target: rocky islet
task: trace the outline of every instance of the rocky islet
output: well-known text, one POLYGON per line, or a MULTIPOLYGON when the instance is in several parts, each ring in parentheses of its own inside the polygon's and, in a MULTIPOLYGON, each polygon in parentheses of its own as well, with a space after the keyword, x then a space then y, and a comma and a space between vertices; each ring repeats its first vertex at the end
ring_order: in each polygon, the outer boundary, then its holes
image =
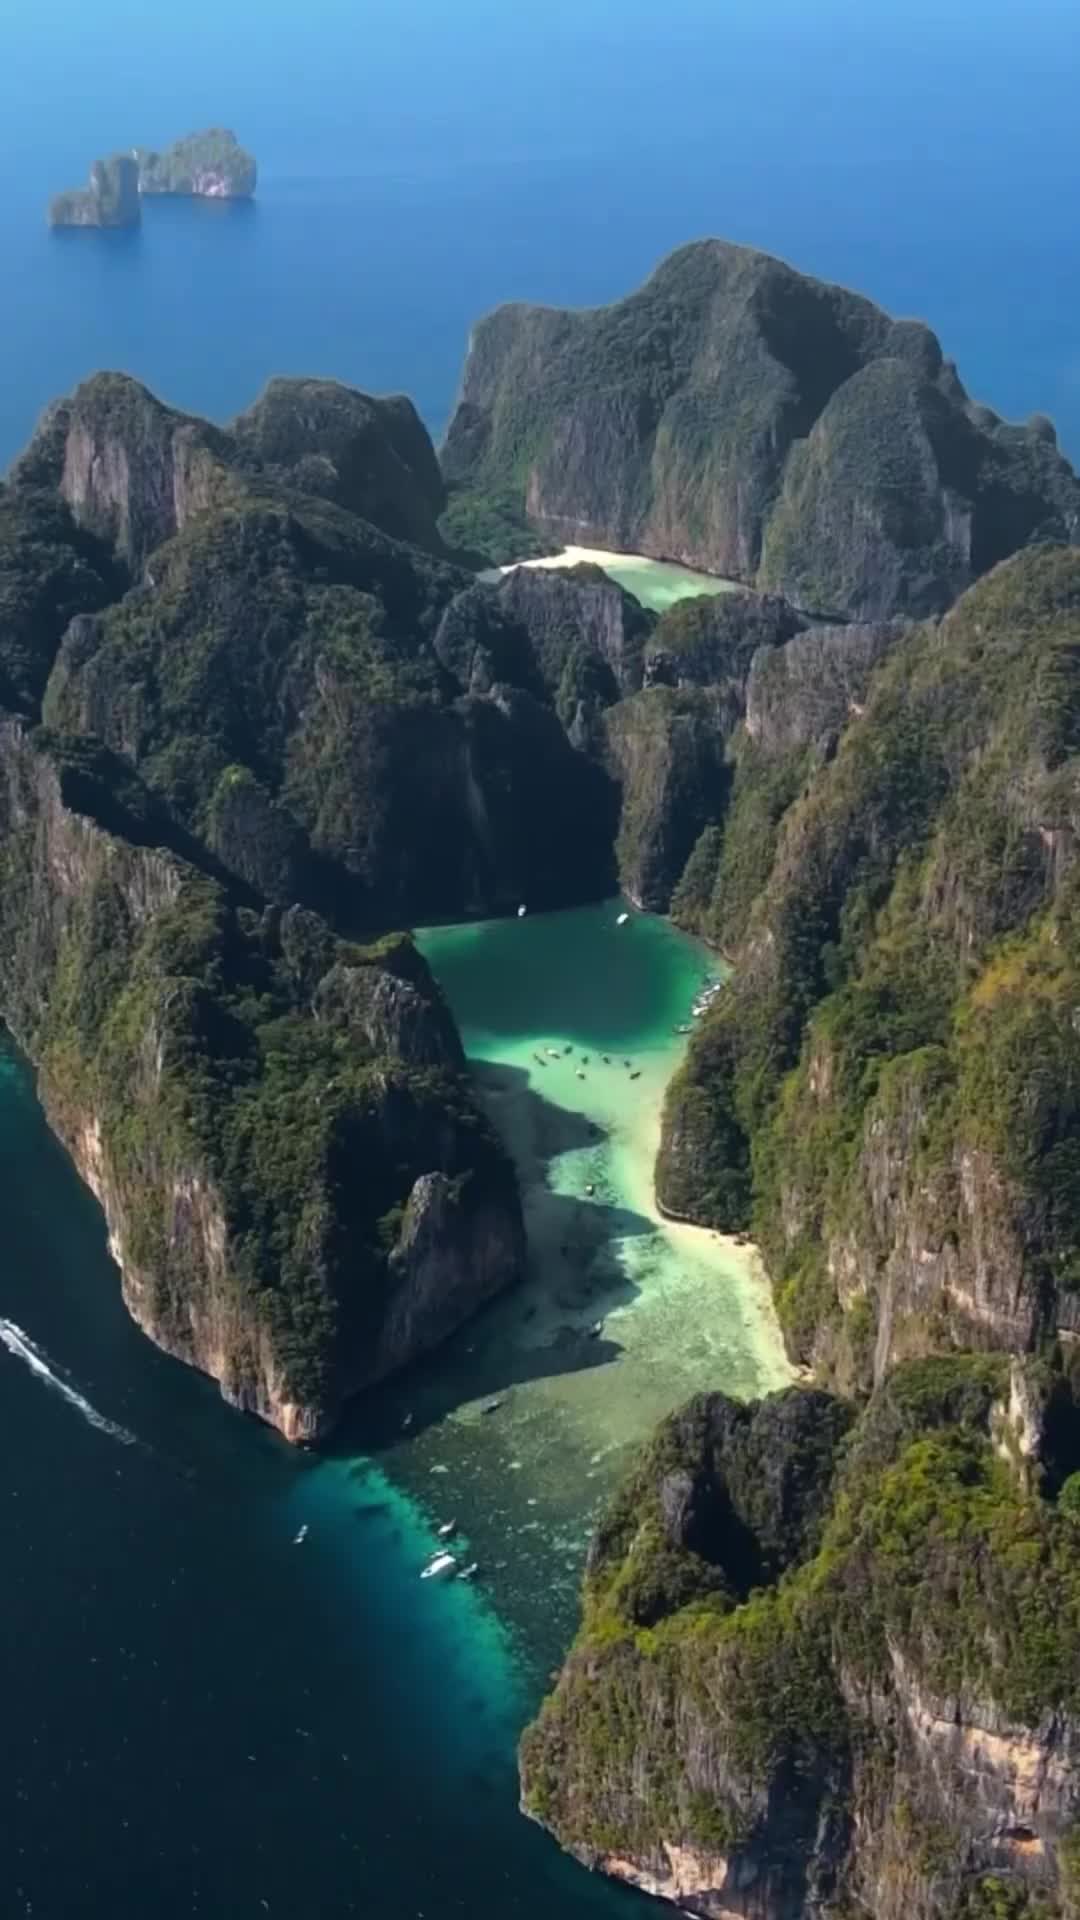
POLYGON ((175 195, 214 200, 247 200, 254 195, 258 169, 254 157, 240 146, 235 134, 228 129, 214 128, 182 138, 162 152, 138 147, 94 161, 87 189, 57 193, 49 202, 48 221, 51 227, 131 228, 141 224, 143 196, 175 195))

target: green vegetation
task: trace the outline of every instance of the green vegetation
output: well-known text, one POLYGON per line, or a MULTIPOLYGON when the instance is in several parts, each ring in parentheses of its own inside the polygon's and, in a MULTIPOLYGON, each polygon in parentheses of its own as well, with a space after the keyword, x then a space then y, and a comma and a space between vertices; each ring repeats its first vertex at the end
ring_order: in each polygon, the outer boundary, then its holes
POLYGON ((932 333, 917 323, 896 321, 853 293, 799 275, 767 255, 709 239, 673 253, 638 291, 609 307, 579 312, 516 305, 499 308, 474 329, 459 402, 443 453, 462 542, 505 559, 511 531, 525 519, 540 538, 574 537, 627 551, 678 553, 685 563, 780 591, 807 609, 873 618, 899 611, 918 615, 947 606, 969 580, 1035 538, 1068 536, 1080 502, 1077 480, 1042 422, 1012 428, 970 402, 932 333))
POLYGON ((21 821, 8 820, 0 854, 5 939, 0 988, 11 1025, 37 1062, 47 1107, 62 1136, 77 1144, 91 1129, 139 1319, 167 1346, 206 1365, 211 1355, 192 1328, 230 1327, 227 1349, 216 1356, 224 1386, 248 1405, 270 1396, 310 1409, 321 1424, 372 1366, 395 1282, 390 1257, 414 1180, 437 1169, 457 1184, 463 1223, 484 1205, 515 1209, 512 1174, 458 1074, 457 1044, 419 955, 401 939, 371 948, 343 947, 312 917, 251 912, 216 882, 153 844, 156 803, 135 778, 87 746, 42 735, 8 764, 29 800, 21 821), (364 994, 345 985, 371 972, 409 981, 411 1013, 431 1025, 430 1065, 415 1065, 395 1046, 392 1026, 363 1021, 364 994), (78 885, 68 904, 54 893, 41 838, 78 885), (332 969, 336 993, 319 992, 332 969))
POLYGON ((225 434, 168 411, 131 381, 102 375, 60 407, 16 469, 20 487, 62 483, 66 435, 77 431, 115 449, 128 492, 80 501, 80 518, 149 570, 148 584, 67 635, 43 702, 49 724, 62 733, 92 733, 132 761, 182 825, 235 878, 264 898, 304 900, 348 932, 529 898, 538 905, 600 896, 612 885, 610 782, 570 745, 553 712, 526 633, 519 633, 516 691, 495 696, 457 677, 435 644, 442 617, 457 600, 463 670, 486 632, 483 594, 443 558, 388 536, 368 515, 432 538, 441 489, 427 437, 407 402, 377 402, 322 382, 278 382, 225 434), (303 483, 310 460, 319 465, 321 492, 303 483), (189 495, 178 532, 171 504, 189 495))
POLYGON ((144 149, 135 149, 140 191, 144 194, 176 194, 225 198, 252 197, 256 184, 256 163, 254 157, 240 146, 234 133, 227 129, 213 128, 183 137, 161 152, 144 149))
POLYGON ((1080 1163, 1080 1055, 1071 1012, 1080 990, 1080 944, 1066 810, 1077 746, 1080 566, 1074 551, 1043 549, 1016 559, 966 595, 942 626, 913 630, 880 664, 864 713, 850 723, 834 760, 804 782, 796 762, 770 763, 744 745, 725 833, 704 843, 686 884, 683 910, 699 924, 726 902, 743 942, 732 981, 707 1021, 669 1098, 660 1168, 661 1196, 678 1211, 736 1226, 753 1222, 762 1239, 792 1351, 834 1367, 838 1380, 867 1379, 876 1311, 875 1277, 913 1245, 935 1252, 920 1268, 898 1267, 891 1333, 898 1352, 976 1338, 1023 1347, 1053 1322, 1054 1301, 1072 1292, 1080 1224, 1075 1169, 1080 1163), (982 1248, 981 1328, 945 1301, 941 1260, 968 1286, 976 1231, 982 1248), (835 1285, 838 1262, 870 1289, 854 1322, 835 1285), (756 899, 756 866, 770 842, 776 851, 756 899))
POLYGON ((981 1715, 990 1706, 1033 1741, 1052 1715, 1080 1716, 1080 1567, 1071 1515, 1023 1485, 995 1450, 992 1436, 1008 1393, 1006 1361, 961 1357, 901 1366, 851 1429, 841 1404, 796 1390, 742 1410, 717 1397, 667 1421, 600 1526, 586 1583, 583 1626, 555 1690, 521 1744, 525 1804, 574 1850, 654 1861, 666 1841, 737 1859, 739 1874, 783 1870, 797 1884, 829 1858, 836 1890, 884 1912, 877 1866, 898 1843, 915 1877, 906 1894, 914 1909, 959 1920, 975 1914, 1059 1915, 1054 1866, 1066 1876, 1070 1834, 1054 1811, 1038 1821, 1043 1842, 1002 1908, 984 1810, 966 1794, 963 1762, 941 1749, 931 1778, 918 1751, 890 1742, 861 1703, 877 1698, 877 1716, 925 1710, 981 1715), (768 1536, 770 1510, 785 1518, 785 1551, 764 1565, 749 1592, 731 1580, 731 1552, 768 1536), (642 1571, 661 1537, 668 1564, 665 1604, 641 1619, 642 1571), (695 1554, 688 1551, 686 1508, 672 1506, 671 1487, 691 1483, 695 1554), (707 1486, 726 1517, 709 1542, 700 1521, 707 1486), (758 1475, 744 1471, 738 1446, 745 1437, 758 1475), (919 1860, 935 1888, 919 1887, 919 1860))
POLYGON ((122 591, 123 579, 107 551, 90 535, 77 528, 66 507, 55 495, 31 487, 16 489, 0 486, 0 707, 30 715, 36 713, 63 633, 76 614, 96 611, 122 591))

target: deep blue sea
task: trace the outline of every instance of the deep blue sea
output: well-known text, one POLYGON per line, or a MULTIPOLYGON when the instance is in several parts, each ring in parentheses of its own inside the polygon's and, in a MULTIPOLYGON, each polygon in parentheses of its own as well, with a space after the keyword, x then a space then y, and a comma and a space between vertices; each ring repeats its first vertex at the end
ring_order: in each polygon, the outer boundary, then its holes
MULTIPOLYGON (((553 0, 257 0, 0 1, 0 467, 20 448, 46 401, 101 365, 131 370, 171 402, 225 419, 276 372, 332 374, 375 390, 406 389, 437 433, 449 414, 471 320, 500 299, 598 302, 626 292, 670 247, 708 232, 759 245, 934 324, 974 394, 1008 414, 1050 411, 1073 457, 1080 456, 1080 147, 1076 131, 1080 9, 1062 0, 553 0), (217 122, 231 123, 260 160, 255 206, 151 205, 138 234, 48 234, 43 215, 50 191, 82 182, 95 154, 217 122)), ((483 1587, 422 1588, 415 1576, 431 1535, 403 1486, 352 1452, 314 1466, 224 1408, 212 1388, 155 1353, 123 1314, 98 1212, 46 1131, 24 1067, 0 1053, 0 1642, 0 1918, 332 1920, 610 1920, 654 1909, 586 1877, 516 1814, 512 1743, 554 1649, 521 1645, 483 1587), (301 1519, 313 1529, 301 1551, 290 1544, 301 1519)))
POLYGON ((1051 412, 1073 457, 1080 457, 1080 154, 1075 107, 1080 69, 1080 8, 1068 0, 600 0, 304 0, 190 0, 163 8, 140 0, 0 0, 0 467, 23 443, 42 404, 100 365, 130 368, 172 402, 222 418, 241 408, 272 372, 333 374, 372 389, 410 391, 436 433, 447 419, 472 319, 501 299, 603 302, 632 288, 670 247, 706 233, 755 244, 934 324, 974 394, 1010 415, 1051 412), (259 157, 261 184, 255 207, 154 205, 138 234, 47 233, 43 213, 50 190, 82 182, 94 154, 131 143, 155 144, 212 121, 231 124, 259 157))

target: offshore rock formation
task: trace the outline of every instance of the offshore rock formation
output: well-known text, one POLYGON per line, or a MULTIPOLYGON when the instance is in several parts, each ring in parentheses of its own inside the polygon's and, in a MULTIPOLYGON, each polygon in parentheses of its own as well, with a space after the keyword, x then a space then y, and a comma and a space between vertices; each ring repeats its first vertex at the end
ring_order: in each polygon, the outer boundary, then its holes
POLYGON ((1042 419, 1014 428, 971 402, 933 334, 919 323, 893 320, 870 302, 805 276, 753 250, 710 239, 673 253, 638 292, 608 308, 577 312, 514 305, 500 308, 476 326, 443 458, 459 524, 493 518, 498 527, 515 514, 541 537, 664 556, 783 593, 803 608, 870 620, 943 609, 978 575, 1033 538, 1071 538, 1080 522, 1080 485, 1042 419))
POLYGON ((49 204, 48 222, 51 227, 127 228, 138 226, 141 219, 138 166, 129 155, 119 153, 93 162, 88 189, 66 191, 53 196, 49 204))
MULTIPOLYGON (((1075 1913, 1080 1887, 1080 1542, 1072 1480, 1040 1470, 1032 1482, 1016 1412, 1036 1382, 1011 1380, 1008 1361, 964 1358, 903 1366, 851 1427, 851 1409, 824 1394, 795 1388, 748 1408, 708 1395, 667 1421, 600 1527, 589 1559, 582 1628, 553 1694, 521 1744, 523 1806, 586 1863, 713 1920, 789 1920, 870 1912, 879 1920, 957 1920, 1003 1914, 1032 1920, 1075 1913)), ((1044 1412, 1053 1391, 1074 1403, 1061 1375, 1034 1396, 1044 1412)))
POLYGON ((132 150, 138 173, 138 191, 145 195, 169 194, 219 199, 251 198, 255 191, 257 172, 255 157, 242 148, 232 130, 213 128, 183 137, 161 152, 138 148, 132 150))
POLYGON ((900 1358, 953 1345, 1021 1351, 1080 1328, 1076 1268, 1080 1229, 1080 1066, 1074 1010, 1080 995, 1077 893, 1075 610, 1080 601, 1080 552, 1046 548, 1012 559, 971 590, 942 622, 895 636, 862 692, 849 678, 879 648, 879 639, 847 635, 837 663, 829 635, 804 634, 755 664, 730 804, 722 826, 695 853, 680 896, 693 923, 693 891, 733 934, 735 972, 694 1039, 666 1106, 657 1182, 665 1204, 700 1221, 754 1227, 764 1247, 790 1352, 845 1388, 879 1381, 900 1358), (821 726, 839 725, 839 746, 823 765, 805 746, 821 726))
POLYGON ((349 1395, 427 1350, 520 1272, 524 1235, 512 1169, 470 1100, 458 1037, 420 956, 404 936, 364 949, 342 945, 315 915, 240 907, 132 772, 91 741, 60 740, 13 718, 0 723, 0 1009, 36 1065, 45 1113, 103 1207, 129 1311, 159 1346, 213 1376, 230 1402, 271 1422, 290 1440, 319 1440, 349 1395))

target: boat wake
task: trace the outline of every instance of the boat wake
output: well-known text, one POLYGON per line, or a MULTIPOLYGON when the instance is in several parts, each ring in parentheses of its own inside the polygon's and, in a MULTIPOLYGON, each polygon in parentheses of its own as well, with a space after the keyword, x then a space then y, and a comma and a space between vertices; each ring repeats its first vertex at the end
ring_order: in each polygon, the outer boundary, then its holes
POLYGON ((77 1410, 89 1424, 125 1445, 137 1444, 136 1436, 127 1429, 103 1415, 79 1392, 55 1372, 44 1355, 18 1326, 9 1320, 0 1317, 0 1340, 10 1353, 23 1361, 33 1372, 77 1410))

